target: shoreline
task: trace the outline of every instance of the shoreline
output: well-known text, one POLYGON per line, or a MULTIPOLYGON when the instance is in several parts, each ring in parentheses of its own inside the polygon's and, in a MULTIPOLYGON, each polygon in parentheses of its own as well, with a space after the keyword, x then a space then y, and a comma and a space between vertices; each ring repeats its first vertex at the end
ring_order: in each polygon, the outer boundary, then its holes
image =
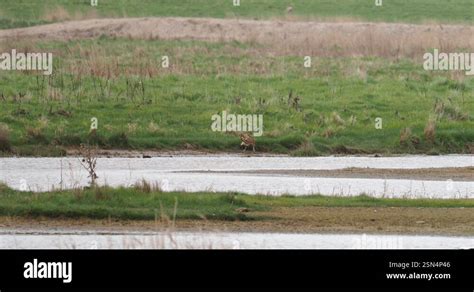
POLYGON ((307 177, 326 178, 345 178, 378 179, 407 179, 414 180, 437 181, 443 180, 462 181, 474 181, 474 167, 438 168, 401 169, 373 168, 362 168, 348 167, 350 168, 336 169, 291 169, 287 170, 269 169, 238 171, 181 171, 176 173, 222 174, 240 174, 244 175, 281 176, 307 177))
MULTIPOLYGON (((144 150, 126 149, 108 149, 98 148, 96 156, 100 158, 143 158, 166 157, 171 157, 178 156, 182 157, 189 156, 200 156, 217 157, 221 156, 240 157, 282 157, 305 158, 330 157, 371 157, 375 158, 394 157, 400 157, 423 156, 429 157, 444 156, 459 156, 474 157, 474 153, 446 153, 434 154, 421 152, 419 153, 413 153, 409 152, 405 153, 385 152, 363 153, 325 153, 321 155, 313 156, 295 156, 286 153, 256 152, 248 151, 244 152, 240 150, 235 151, 199 150, 188 149, 174 150, 142 149, 144 150)), ((50 158, 79 157, 80 155, 79 147, 64 149, 64 155, 45 156, 41 155, 36 156, 24 155, 17 155, 13 153, 1 153, 0 158, 50 158)))

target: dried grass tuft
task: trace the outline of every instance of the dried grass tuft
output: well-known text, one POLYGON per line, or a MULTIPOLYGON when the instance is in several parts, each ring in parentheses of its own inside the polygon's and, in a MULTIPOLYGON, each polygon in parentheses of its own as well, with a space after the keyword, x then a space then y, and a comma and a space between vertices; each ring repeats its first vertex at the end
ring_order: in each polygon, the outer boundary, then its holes
POLYGON ((431 143, 433 143, 435 142, 436 130, 436 120, 432 119, 430 119, 427 124, 424 130, 424 134, 425 140, 431 143))

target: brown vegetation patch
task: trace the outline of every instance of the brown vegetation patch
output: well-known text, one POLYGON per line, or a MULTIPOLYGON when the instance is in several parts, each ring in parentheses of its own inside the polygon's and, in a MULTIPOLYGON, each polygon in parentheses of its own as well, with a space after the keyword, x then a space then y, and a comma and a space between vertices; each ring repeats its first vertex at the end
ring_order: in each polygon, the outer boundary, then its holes
POLYGON ((167 17, 165 18, 140 18, 96 19, 65 22, 26 28, 14 29, 0 31, 0 40, 15 38, 20 39, 36 38, 61 40, 95 38, 102 36, 119 37, 125 37, 135 39, 183 39, 219 42, 228 41, 234 41, 263 44, 268 52, 280 55, 342 56, 365 56, 369 55, 394 58, 405 57, 414 58, 420 60, 425 52, 434 48, 450 52, 459 49, 474 49, 474 27, 466 25, 440 25, 428 24, 424 25, 389 23, 342 22, 292 21, 265 21, 232 19, 186 18, 167 17))

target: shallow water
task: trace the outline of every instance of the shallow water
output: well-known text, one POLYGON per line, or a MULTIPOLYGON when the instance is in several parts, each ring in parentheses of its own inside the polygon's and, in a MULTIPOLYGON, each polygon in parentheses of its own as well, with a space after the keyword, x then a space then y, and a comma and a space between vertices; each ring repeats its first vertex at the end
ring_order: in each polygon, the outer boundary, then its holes
POLYGON ((14 234, 18 231, 1 231, 5 234, 0 234, 0 249, 141 249, 145 248, 150 249, 465 249, 474 248, 474 237, 424 236, 400 235, 335 234, 293 234, 271 233, 216 233, 202 232, 144 233, 109 234, 105 233, 99 234, 77 231, 60 232, 41 234, 28 233, 14 234))
MULTIPOLYGON (((474 166, 474 155, 424 156, 385 157, 381 158, 369 157, 323 157, 305 158, 283 157, 241 157, 226 155, 228 156, 194 156, 160 157, 148 159, 134 158, 100 158, 97 163, 98 167, 99 183, 114 186, 129 186, 142 179, 159 183, 164 190, 169 191, 177 190, 196 191, 232 191, 257 194, 279 195, 283 194, 304 195, 319 193, 326 195, 351 196, 365 193, 374 196, 420 198, 474 198, 474 181, 428 181, 399 179, 315 178, 271 175, 208 173, 177 173, 175 171, 222 170, 297 169, 340 169, 350 167, 369 168, 433 168, 474 166)), ((0 181, 5 181, 11 188, 38 191, 61 187, 68 188, 87 185, 87 174, 81 167, 77 158, 0 158, 0 181)))

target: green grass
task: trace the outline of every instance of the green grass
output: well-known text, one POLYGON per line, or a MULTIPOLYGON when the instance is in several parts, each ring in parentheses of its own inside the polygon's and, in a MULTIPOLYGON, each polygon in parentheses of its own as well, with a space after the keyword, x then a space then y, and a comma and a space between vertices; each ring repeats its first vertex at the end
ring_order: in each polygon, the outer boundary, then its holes
POLYGON ((240 195, 246 198, 242 200, 249 205, 263 205, 269 207, 397 207, 430 208, 455 208, 464 207, 469 208, 474 207, 474 199, 427 199, 383 198, 376 198, 365 195, 350 197, 325 196, 321 195, 299 196, 294 196, 286 195, 277 197, 263 196, 240 195))
POLYGON ((275 56, 257 52, 261 47, 238 43, 208 43, 192 41, 156 41, 101 38, 100 39, 68 42, 50 42, 35 44, 39 50, 52 51, 55 56, 55 74, 51 77, 19 72, 0 72, 0 92, 4 97, 0 102, 0 126, 8 129, 10 144, 16 154, 29 155, 65 153, 62 149, 85 143, 97 144, 104 148, 141 149, 184 149, 188 147, 218 151, 239 151, 239 139, 235 135, 211 131, 212 115, 224 111, 236 114, 264 114, 264 136, 257 138, 257 151, 310 155, 334 153, 468 153, 468 144, 474 142, 474 78, 456 79, 447 73, 427 72, 422 69, 422 64, 411 60, 392 60, 374 57, 354 58, 314 58, 312 69, 303 68, 300 56, 275 56), (423 131, 429 119, 437 117, 435 142, 425 141, 423 131), (411 128, 412 134, 419 138, 419 143, 399 143, 400 131, 406 127, 411 128), (296 109, 288 105, 288 94, 290 90, 301 97, 300 107, 296 109), (172 69, 161 69, 161 55, 168 55, 173 62, 172 69), (98 118, 99 126, 96 136, 90 136, 89 131, 92 117, 98 118), (383 130, 374 128, 377 116, 383 118, 383 130), (443 113, 435 113, 435 103, 444 103, 443 113), (61 110, 69 112, 70 116, 60 115, 61 110))
POLYGON ((104 187, 85 190, 74 190, 56 191, 41 193, 21 192, 10 189, 4 185, 0 185, 0 216, 13 216, 63 218, 119 219, 132 220, 158 220, 163 217, 176 220, 187 219, 228 220, 257 220, 266 219, 259 215, 254 215, 253 211, 267 211, 277 207, 308 207, 312 206, 325 207, 408 207, 453 208, 459 207, 474 208, 474 199, 377 199, 366 196, 350 197, 329 197, 317 195, 302 197, 294 197, 286 196, 278 197, 245 195, 237 193, 203 193, 161 192, 155 191, 145 192, 132 188, 110 188, 104 187), (239 208, 249 209, 249 213, 239 213, 239 208))
POLYGON ((54 21, 54 10, 58 7, 63 7, 70 15, 72 19, 76 15, 86 15, 94 13, 101 17, 141 17, 164 16, 199 17, 215 17, 219 18, 232 17, 257 18, 261 19, 285 16, 287 6, 293 6, 293 15, 309 18, 331 18, 335 17, 352 18, 371 21, 412 22, 434 21, 441 22, 465 22, 472 23, 473 5, 472 0, 452 0, 448 1, 428 0, 389 0, 383 1, 383 7, 375 7, 375 0, 250 0, 241 0, 241 7, 234 7, 231 0, 99 0, 99 5, 96 9, 90 6, 90 0, 47 0, 37 1, 25 0, 9 1, 3 0, 0 9, 0 28, 7 28, 29 26, 54 21))

